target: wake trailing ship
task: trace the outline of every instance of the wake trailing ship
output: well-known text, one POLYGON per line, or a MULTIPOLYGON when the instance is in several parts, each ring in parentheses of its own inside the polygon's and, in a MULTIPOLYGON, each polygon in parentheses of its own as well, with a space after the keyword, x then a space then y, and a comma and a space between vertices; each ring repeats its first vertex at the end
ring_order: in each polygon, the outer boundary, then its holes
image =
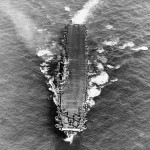
POLYGON ((55 94, 54 100, 57 104, 57 110, 58 116, 55 117, 58 124, 56 124, 56 128, 57 128, 62 131, 67 135, 66 141, 72 142, 73 138, 77 133, 82 131, 87 128, 85 126, 86 118, 86 114, 88 110, 88 104, 86 103, 87 95, 87 82, 88 78, 87 74, 88 66, 87 60, 86 37, 86 27, 83 25, 74 24, 70 24, 65 27, 64 38, 64 50, 61 55, 61 59, 59 61, 59 72, 57 77, 58 87, 57 94, 55 94))

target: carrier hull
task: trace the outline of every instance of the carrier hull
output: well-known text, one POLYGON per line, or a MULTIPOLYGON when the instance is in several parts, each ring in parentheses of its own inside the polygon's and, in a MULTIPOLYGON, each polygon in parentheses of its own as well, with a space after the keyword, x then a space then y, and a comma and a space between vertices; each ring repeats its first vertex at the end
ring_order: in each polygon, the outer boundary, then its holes
MULTIPOLYGON (((78 132, 82 131, 86 128, 85 126, 86 118, 85 118, 87 110, 86 104, 86 100, 87 94, 86 95, 87 87, 87 61, 86 40, 86 29, 84 25, 80 25, 74 24, 76 25, 70 25, 66 26, 66 29, 64 37, 65 41, 65 52, 64 57, 62 62, 63 66, 63 73, 64 74, 59 77, 59 100, 58 111, 58 115, 56 119, 59 123, 55 126, 66 133, 68 137, 74 135, 78 132)), ((60 64, 60 68, 62 68, 61 63, 60 64)))

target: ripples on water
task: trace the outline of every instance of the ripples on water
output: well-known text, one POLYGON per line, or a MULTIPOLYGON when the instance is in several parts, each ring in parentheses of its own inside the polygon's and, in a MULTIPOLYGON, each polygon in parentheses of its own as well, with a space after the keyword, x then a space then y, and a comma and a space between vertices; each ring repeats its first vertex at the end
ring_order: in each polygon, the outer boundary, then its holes
POLYGON ((149 17, 150 12, 149 8, 150 4, 148 0, 142 1, 126 0, 128 1, 120 0, 107 0, 103 1, 103 5, 100 5, 89 18, 86 24, 88 35, 87 37, 91 61, 97 61, 103 64, 105 70, 109 76, 109 80, 114 82, 102 88, 101 95, 95 98, 95 105, 88 114, 87 130, 79 134, 78 137, 71 146, 61 140, 65 136, 54 128, 54 118, 56 109, 51 98, 47 99, 51 94, 48 90, 45 81, 46 80, 40 71, 39 65, 44 61, 36 55, 35 47, 40 47, 48 42, 57 41, 60 31, 68 22, 70 18, 68 14, 71 16, 81 9, 86 1, 67 1, 63 2, 57 1, 44 1, 24 1, 21 3, 18 1, 13 1, 13 5, 17 8, 32 20, 34 29, 31 37, 25 37, 22 30, 15 30, 15 23, 12 18, 7 17, 3 10, 0 24, 1 40, 1 64, 1 81, 1 98, 0 109, 1 113, 0 132, 0 148, 3 150, 18 150, 22 149, 29 150, 34 149, 39 150, 66 149, 103 150, 146 150, 150 149, 150 131, 149 102, 150 96, 149 92, 150 88, 150 69, 149 36, 150 26, 149 17), (65 11, 65 6, 70 7, 70 11, 65 11), (96 50, 99 52, 98 56, 96 50))

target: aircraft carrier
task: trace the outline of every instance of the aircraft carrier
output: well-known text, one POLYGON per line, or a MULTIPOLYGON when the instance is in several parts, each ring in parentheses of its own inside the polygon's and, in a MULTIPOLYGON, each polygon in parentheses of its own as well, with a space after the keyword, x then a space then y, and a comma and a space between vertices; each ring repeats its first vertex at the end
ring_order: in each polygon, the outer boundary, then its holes
POLYGON ((70 24, 65 27, 64 38, 64 45, 65 49, 59 64, 58 89, 58 107, 57 105, 58 111, 58 115, 55 120, 59 123, 56 126, 56 127, 65 132, 68 137, 68 139, 72 137, 78 132, 82 131, 86 128, 85 126, 87 109, 88 109, 86 104, 87 90, 87 79, 88 81, 87 72, 87 59, 86 38, 86 27, 83 25, 74 24, 70 24))

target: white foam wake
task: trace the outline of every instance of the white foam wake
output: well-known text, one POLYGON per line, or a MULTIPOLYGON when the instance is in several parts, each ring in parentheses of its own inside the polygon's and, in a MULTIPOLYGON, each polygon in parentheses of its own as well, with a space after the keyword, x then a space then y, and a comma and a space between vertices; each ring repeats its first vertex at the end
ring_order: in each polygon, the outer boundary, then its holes
POLYGON ((70 7, 66 6, 65 5, 65 10, 68 11, 70 11, 70 7))
POLYGON ((139 47, 130 49, 135 51, 144 50, 142 51, 146 50, 145 51, 149 49, 147 48, 149 47, 143 46, 139 47))
POLYGON ((87 19, 94 7, 98 4, 100 0, 90 0, 84 5, 82 10, 78 11, 72 19, 72 23, 75 24, 83 24, 87 19))
POLYGON ((104 71, 102 71, 100 75, 98 75, 95 77, 91 78, 90 82, 88 83, 91 85, 93 84, 91 83, 96 83, 98 85, 102 85, 106 83, 107 82, 108 82, 109 77, 107 73, 104 71))
POLYGON ((103 53, 105 50, 102 48, 98 48, 97 51, 99 53, 103 53))
POLYGON ((97 69, 101 72, 99 73, 94 73, 94 71, 92 77, 90 77, 89 81, 88 85, 89 84, 87 92, 88 97, 87 98, 86 103, 91 107, 95 105, 95 100, 94 102, 93 98, 99 96, 101 94, 101 90, 109 80, 109 76, 105 70, 104 72, 104 65, 103 67, 102 63, 98 63, 98 61, 96 65, 97 69))
POLYGON ((106 25, 106 29, 113 29, 113 26, 111 25, 106 25))
POLYGON ((102 44, 104 45, 113 46, 118 44, 119 40, 119 38, 116 38, 112 39, 112 41, 104 41, 102 44))
POLYGON ((64 141, 69 142, 70 142, 71 145, 73 141, 73 140, 77 133, 75 132, 71 134, 67 134, 67 138, 65 139, 64 140, 64 141))
POLYGON ((128 41, 130 42, 126 42, 123 46, 118 47, 121 49, 125 49, 127 47, 134 47, 135 45, 132 41, 128 41))

